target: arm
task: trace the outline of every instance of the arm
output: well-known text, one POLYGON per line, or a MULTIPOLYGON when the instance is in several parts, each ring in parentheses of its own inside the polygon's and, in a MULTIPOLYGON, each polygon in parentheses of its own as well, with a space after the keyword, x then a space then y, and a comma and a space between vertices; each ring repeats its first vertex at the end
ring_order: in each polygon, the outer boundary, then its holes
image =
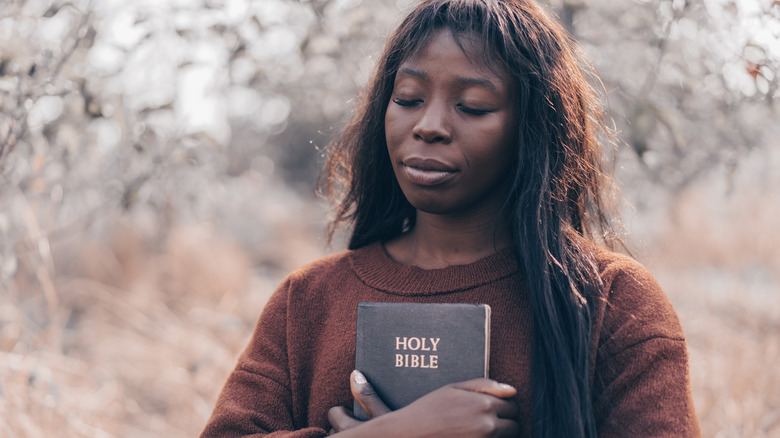
POLYGON ((608 268, 604 276, 610 291, 603 313, 593 381, 593 405, 600 437, 701 437, 692 400, 685 338, 678 318, 671 304, 656 281, 642 266, 632 261, 620 260, 615 267, 608 268))
POLYGON ((200 438, 225 437, 257 437, 261 436, 293 438, 321 437, 327 435, 326 431, 320 428, 297 428, 293 400, 290 385, 287 350, 287 307, 290 284, 289 278, 272 296, 264 308, 249 344, 240 357, 236 366, 223 388, 211 417, 200 438))
POLYGON ((348 410, 342 407, 333 407, 329 413, 329 419, 336 436, 346 438, 370 436, 375 437, 430 437, 434 436, 449 437, 515 437, 519 432, 519 427, 516 421, 517 409, 514 404, 506 399, 513 397, 517 393, 513 387, 487 379, 476 379, 449 385, 432 392, 409 405, 396 411, 390 411, 379 398, 376 393, 360 372, 354 371, 350 377, 351 389, 355 398, 371 419, 367 421, 360 421, 353 418, 348 410))
POLYGON ((603 370, 599 374, 600 382, 600 396, 594 404, 597 418, 601 417, 599 432, 600 438, 615 437, 701 437, 691 398, 685 344, 683 340, 664 338, 652 338, 627 348, 604 360, 610 366, 602 366, 603 370))

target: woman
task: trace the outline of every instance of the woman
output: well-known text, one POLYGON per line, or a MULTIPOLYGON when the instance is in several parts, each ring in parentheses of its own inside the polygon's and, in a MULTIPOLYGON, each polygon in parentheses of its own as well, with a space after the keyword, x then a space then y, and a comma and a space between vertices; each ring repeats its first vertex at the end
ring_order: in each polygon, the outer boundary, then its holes
POLYGON ((324 436, 327 431, 344 436, 521 436, 525 437, 700 436, 690 396, 685 340, 673 309, 653 278, 638 263, 600 247, 604 236, 613 235, 605 197, 610 181, 600 170, 599 135, 604 131, 595 94, 586 79, 572 39, 537 5, 529 0, 428 0, 414 9, 389 39, 355 119, 332 146, 328 164, 328 189, 344 188, 334 223, 353 225, 349 250, 314 262, 288 276, 264 309, 253 337, 221 395, 203 436, 238 436, 252 434, 279 436, 324 436), (404 408, 390 413, 354 366, 355 307, 359 301, 488 303, 493 310, 490 378, 457 383, 434 391, 404 408), (355 420, 348 409, 354 396, 370 417, 366 422, 355 420))

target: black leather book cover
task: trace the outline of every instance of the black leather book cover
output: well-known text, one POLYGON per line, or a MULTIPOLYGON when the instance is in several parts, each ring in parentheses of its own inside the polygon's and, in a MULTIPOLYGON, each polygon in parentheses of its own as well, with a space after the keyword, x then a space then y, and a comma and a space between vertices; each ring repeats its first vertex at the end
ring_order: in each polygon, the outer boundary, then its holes
MULTIPOLYGON (((446 384, 488 376, 490 319, 490 306, 483 304, 429 304, 407 303, 378 303, 360 302, 357 311, 356 352, 356 369, 362 372, 388 406, 394 410, 404 407, 420 397, 446 384)), ((356 418, 366 420, 366 414, 355 401, 354 410, 356 418)))

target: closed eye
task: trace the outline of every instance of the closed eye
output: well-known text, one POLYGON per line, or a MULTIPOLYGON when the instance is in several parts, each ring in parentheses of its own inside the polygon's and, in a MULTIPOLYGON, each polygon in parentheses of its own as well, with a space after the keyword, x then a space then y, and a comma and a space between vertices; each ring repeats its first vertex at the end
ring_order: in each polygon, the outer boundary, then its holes
POLYGON ((409 100, 398 98, 394 98, 393 101, 397 105, 405 107, 409 107, 414 106, 420 103, 422 103, 422 99, 417 99, 409 100))
POLYGON ((458 104, 457 106, 459 110, 467 114, 477 116, 481 116, 490 113, 495 111, 492 109, 482 109, 469 107, 461 104, 458 104))

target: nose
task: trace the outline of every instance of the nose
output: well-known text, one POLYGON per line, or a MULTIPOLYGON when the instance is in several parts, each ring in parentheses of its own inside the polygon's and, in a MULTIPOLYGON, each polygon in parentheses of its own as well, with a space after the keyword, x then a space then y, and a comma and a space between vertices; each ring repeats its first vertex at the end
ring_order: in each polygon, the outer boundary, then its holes
POLYGON ((421 115, 414 127, 413 134, 416 139, 429 143, 441 142, 446 144, 450 142, 451 138, 451 129, 447 119, 447 109, 445 105, 434 102, 431 102, 422 109, 421 115))

